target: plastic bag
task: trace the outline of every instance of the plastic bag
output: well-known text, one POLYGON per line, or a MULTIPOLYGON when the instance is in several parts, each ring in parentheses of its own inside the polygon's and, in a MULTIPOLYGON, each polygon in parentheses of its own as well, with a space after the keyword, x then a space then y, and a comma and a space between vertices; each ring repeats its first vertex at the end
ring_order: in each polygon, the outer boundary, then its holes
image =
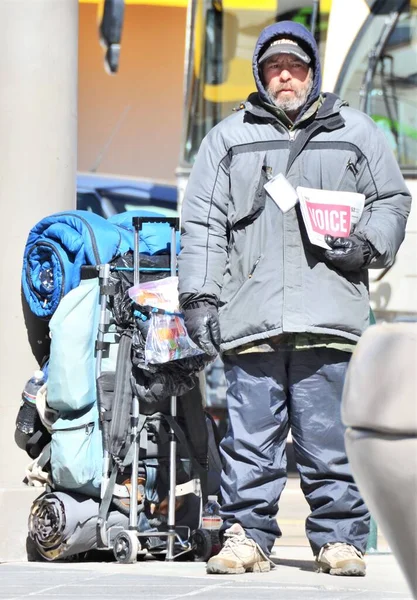
POLYGON ((145 363, 158 364, 163 363, 198 355, 203 353, 190 338, 185 328, 183 316, 179 313, 167 313, 153 312, 151 315, 151 323, 147 334, 145 346, 145 363))
POLYGON ((130 298, 139 305, 144 306, 149 306, 173 312, 178 311, 178 277, 169 277, 159 280, 143 283, 129 288, 128 293, 130 298))

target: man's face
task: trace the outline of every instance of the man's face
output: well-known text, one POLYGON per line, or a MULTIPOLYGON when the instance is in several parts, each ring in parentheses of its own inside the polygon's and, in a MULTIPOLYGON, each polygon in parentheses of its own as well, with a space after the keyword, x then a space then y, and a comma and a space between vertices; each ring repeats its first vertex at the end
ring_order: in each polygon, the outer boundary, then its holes
POLYGON ((312 70, 307 64, 293 55, 289 54, 279 53, 268 58, 262 66, 262 70, 263 80, 271 102, 281 109, 286 112, 291 112, 298 111, 305 103, 311 91, 313 83, 312 70))

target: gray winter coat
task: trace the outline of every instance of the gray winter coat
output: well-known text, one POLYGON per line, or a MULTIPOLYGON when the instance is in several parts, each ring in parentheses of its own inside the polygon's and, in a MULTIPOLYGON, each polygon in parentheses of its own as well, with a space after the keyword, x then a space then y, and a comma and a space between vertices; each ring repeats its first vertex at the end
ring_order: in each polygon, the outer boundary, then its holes
MULTIPOLYGON (((370 267, 379 268, 391 265, 403 239, 411 198, 391 150, 374 122, 364 114, 345 105, 333 94, 326 95, 324 102, 313 118, 302 122, 290 132, 261 102, 265 95, 257 70, 257 56, 262 46, 277 35, 277 26, 271 26, 271 37, 262 40, 255 51, 254 62, 258 93, 250 96, 244 107, 214 127, 202 142, 185 194, 182 217, 182 250, 179 257, 179 292, 195 299, 213 297, 218 301, 223 350, 286 332, 306 332, 337 335, 356 341, 369 323, 368 271, 343 273, 324 261, 324 250, 309 243, 298 205, 284 214, 266 193, 263 187, 269 176, 283 173, 294 187, 301 186, 323 189, 360 192, 366 196, 364 212, 355 230, 363 233, 381 255, 370 267)), ((307 40, 316 54, 315 84, 309 103, 318 97, 317 85, 319 81, 317 50, 313 40, 307 40)))

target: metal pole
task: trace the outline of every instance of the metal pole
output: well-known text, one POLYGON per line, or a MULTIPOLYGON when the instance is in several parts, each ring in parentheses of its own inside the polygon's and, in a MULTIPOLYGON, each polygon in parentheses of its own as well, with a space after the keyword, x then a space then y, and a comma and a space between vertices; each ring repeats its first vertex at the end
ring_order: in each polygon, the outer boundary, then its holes
POLYGON ((374 519, 371 516, 370 525, 370 529, 369 534, 366 551, 368 553, 372 552, 372 553, 377 551, 378 547, 378 538, 377 525, 374 519))
POLYGON ((140 247, 139 230, 136 226, 134 229, 134 274, 133 272, 134 278, 134 286, 138 286, 140 281, 140 247))
POLYGON ((198 4, 197 0, 190 0, 188 3, 187 14, 185 40, 184 73, 183 88, 183 97, 182 128, 179 159, 179 164, 176 170, 176 174, 178 194, 178 214, 181 219, 181 215, 183 199, 191 168, 186 159, 185 152, 188 130, 188 116, 191 110, 192 93, 191 84, 193 74, 195 47, 195 38, 194 34, 196 25, 197 12, 198 4))
MULTIPOLYGON (((176 501, 176 475, 177 453, 177 445, 175 433, 172 427, 170 427, 170 457, 169 480, 168 513, 167 526, 168 524, 168 534, 166 560, 170 561, 174 560, 175 550, 175 533, 176 517, 175 513, 176 501)), ((177 268, 176 239, 176 226, 171 226, 170 270, 170 275, 175 277, 177 268)), ((171 396, 170 403, 170 411, 174 421, 177 416, 177 396, 171 396)))
MULTIPOLYGON (((109 318, 107 306, 108 300, 108 295, 104 291, 109 284, 110 272, 110 264, 105 264, 99 266, 99 282, 101 294, 100 303, 100 312, 98 332, 97 338, 98 344, 96 351, 96 381, 100 377, 102 368, 103 352, 103 346, 105 339, 105 335, 108 330, 109 318)), ((103 498, 109 481, 109 473, 110 459, 108 449, 108 443, 109 425, 107 421, 101 418, 106 409, 99 404, 99 409, 101 424, 103 447, 103 463, 101 487, 101 498, 103 498)), ((101 397, 98 394, 98 399, 101 397)))
POLYGON ((25 552, 24 546, 30 501, 38 492, 28 495, 22 482, 29 457, 13 443, 14 425, 22 388, 38 365, 32 353, 47 340, 47 328, 39 328, 39 333, 26 329, 22 312, 20 280, 24 248, 30 228, 47 214, 75 207, 76 197, 75 191, 77 148, 78 0, 0 0, 0 11, 2 26, 2 51, 0 55, 0 128, 2 139, 0 146, 0 194, 3 226, 2 237, 3 247, 10 249, 0 255, 1 314, 0 343, 1 362, 0 377, 0 479, 2 483, 0 494, 0 561, 22 557, 25 552), (34 339, 32 351, 28 342, 28 334, 34 339))
POLYGON ((131 477, 130 503, 129 518, 129 528, 136 531, 138 522, 138 477, 139 455, 138 427, 139 413, 139 399, 134 395, 132 402, 132 425, 131 432, 133 456, 132 460, 131 477))
MULTIPOLYGON (((168 523, 167 521, 168 530, 167 549, 166 560, 171 562, 174 558, 175 548, 175 511, 176 476, 177 444, 175 434, 171 426, 169 435, 170 439, 170 457, 169 480, 168 513, 168 523)), ((177 415, 177 396, 171 396, 170 406, 171 416, 175 419, 177 415)))
POLYGON ((316 33, 316 28, 317 18, 319 11, 319 0, 313 0, 312 16, 311 21, 311 32, 315 37, 316 33))

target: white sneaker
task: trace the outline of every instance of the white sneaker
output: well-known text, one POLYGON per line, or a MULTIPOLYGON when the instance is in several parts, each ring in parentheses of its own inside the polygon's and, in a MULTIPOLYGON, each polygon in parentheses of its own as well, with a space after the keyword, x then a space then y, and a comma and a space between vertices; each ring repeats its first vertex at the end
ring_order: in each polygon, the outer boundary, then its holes
POLYGON ((207 574, 242 574, 246 572, 266 572, 270 571, 270 562, 256 543, 256 542, 246 536, 245 531, 239 523, 236 523, 225 532, 225 542, 220 552, 208 560, 207 567, 207 574))
POLYGON ((328 573, 332 575, 347 576, 365 576, 366 572, 366 565, 361 552, 353 546, 346 543, 337 542, 324 545, 320 550, 319 554, 316 558, 316 562, 319 572, 328 573))

